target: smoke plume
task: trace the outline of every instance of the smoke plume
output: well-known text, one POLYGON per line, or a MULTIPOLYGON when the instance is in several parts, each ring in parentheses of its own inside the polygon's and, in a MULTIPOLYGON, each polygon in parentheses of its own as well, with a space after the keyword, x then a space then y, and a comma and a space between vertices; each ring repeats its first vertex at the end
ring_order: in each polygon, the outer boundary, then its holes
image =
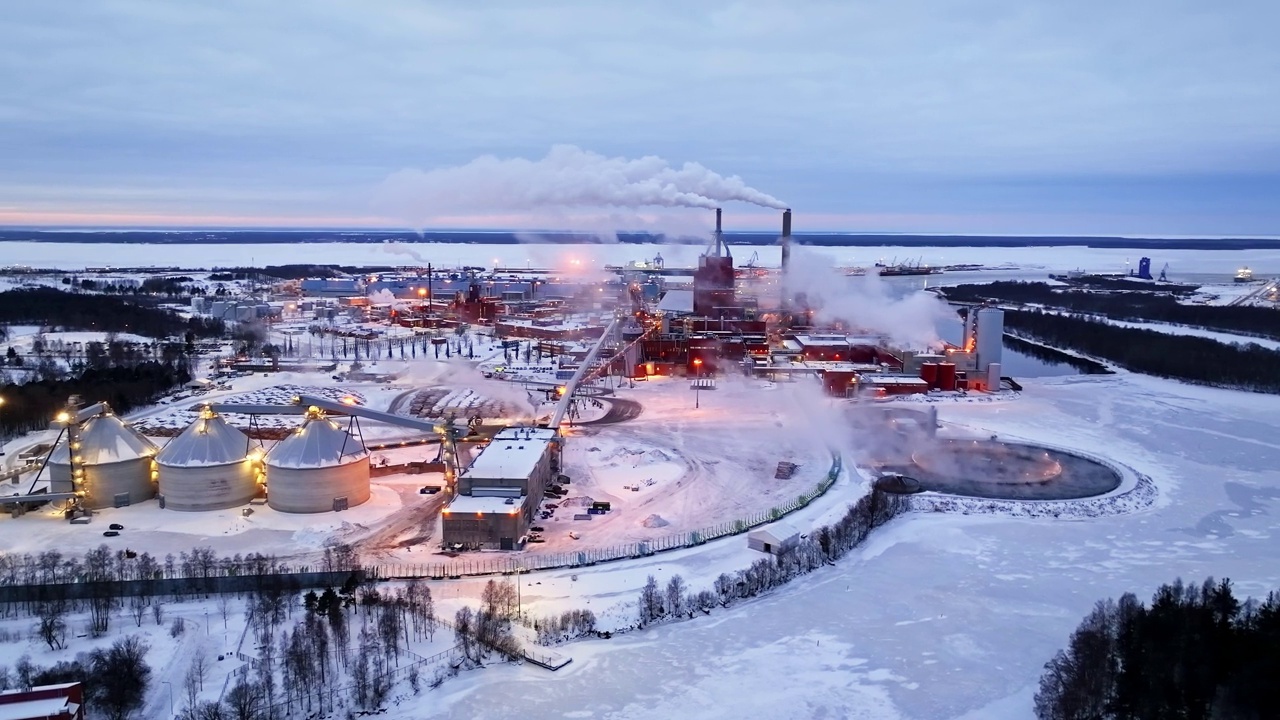
POLYGON ((382 243, 382 249, 389 254, 409 256, 420 264, 426 264, 429 262, 410 247, 402 243, 390 241, 382 243))
POLYGON ((543 159, 499 158, 488 154, 461 166, 425 171, 409 168, 393 174, 382 183, 377 194, 378 204, 404 218, 416 221, 435 216, 463 212, 515 211, 548 208, 617 207, 633 208, 647 206, 714 208, 727 201, 739 201, 776 209, 787 207, 780 200, 747 186, 739 176, 722 176, 697 163, 688 162, 677 167, 654 155, 633 159, 605 156, 570 145, 555 145, 543 159))
POLYGON ((944 301, 931 293, 915 290, 898 296, 892 286, 874 273, 849 278, 835 264, 832 259, 810 248, 798 246, 793 248, 790 264, 784 281, 791 294, 804 292, 808 305, 816 310, 815 317, 820 322, 839 322, 887 336, 894 344, 907 349, 935 348, 941 344, 937 331, 938 323, 954 321, 954 313, 944 301))

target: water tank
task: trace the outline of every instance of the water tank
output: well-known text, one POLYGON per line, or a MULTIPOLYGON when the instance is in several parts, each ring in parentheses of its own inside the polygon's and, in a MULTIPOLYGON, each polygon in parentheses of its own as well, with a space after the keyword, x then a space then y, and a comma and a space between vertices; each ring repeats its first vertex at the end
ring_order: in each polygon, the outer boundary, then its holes
POLYGON ((938 375, 937 380, 939 389, 945 391, 953 391, 957 389, 956 367, 954 363, 938 363, 937 370, 938 375))
POLYGON ((989 392, 997 392, 1000 388, 1002 367, 1000 363, 993 362, 988 365, 987 372, 987 384, 989 392))
POLYGON ((920 377, 928 383, 930 388, 934 388, 938 387, 938 363, 927 362, 921 365, 921 370, 920 377))
POLYGON ((79 447, 73 449, 64 441, 50 455, 50 493, 74 492, 75 487, 72 480, 71 453, 74 449, 84 471, 81 487, 84 492, 83 504, 91 510, 112 507, 118 504, 132 504, 154 497, 153 460, 157 452, 157 446, 118 417, 109 413, 93 417, 83 423, 80 430, 79 447))
POLYGON ((160 495, 164 496, 166 509, 185 511, 215 510, 233 507, 247 503, 258 493, 258 453, 245 433, 227 423, 223 417, 205 409, 199 418, 163 448, 156 457, 160 495))
POLYGON ((370 468, 368 454, 361 442, 337 423, 312 407, 303 426, 276 444, 264 458, 269 506, 283 512, 310 513, 334 510, 335 500, 344 499, 349 508, 367 501, 370 495, 370 468))
POLYGON ((985 371, 989 364, 1002 362, 1004 311, 998 308, 983 307, 977 311, 976 332, 977 369, 985 371))
POLYGON ((250 322, 256 318, 256 307, 249 305, 245 305, 243 306, 237 306, 235 310, 235 320, 242 322, 250 322))
POLYGON ((228 303, 225 301, 218 300, 220 301, 213 301, 210 305, 209 314, 216 318, 224 318, 227 311, 228 303))
POLYGON ((196 296, 191 298, 191 308, 193 313, 199 314, 203 314, 205 310, 205 297, 196 296))

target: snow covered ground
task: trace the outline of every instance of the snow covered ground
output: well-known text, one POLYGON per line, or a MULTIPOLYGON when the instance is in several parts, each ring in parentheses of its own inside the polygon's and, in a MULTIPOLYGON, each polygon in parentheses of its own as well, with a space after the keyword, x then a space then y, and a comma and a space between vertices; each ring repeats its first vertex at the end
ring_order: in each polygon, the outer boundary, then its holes
MULTIPOLYGON (((812 717, 1021 720, 1032 717, 1031 698, 1041 669, 1096 600, 1131 590, 1144 597, 1172 578, 1230 577, 1242 594, 1260 595, 1280 586, 1280 518, 1272 511, 1280 494, 1280 424, 1274 397, 1196 387, 1121 372, 1114 376, 1064 377, 1032 381, 1018 403, 961 403, 940 405, 943 423, 1089 450, 1135 467, 1155 479, 1161 493, 1154 508, 1137 514, 1083 521, 944 515, 910 515, 892 522, 836 567, 824 568, 767 597, 703 618, 604 640, 581 641, 559 648, 575 662, 555 674, 530 666, 502 666, 465 674, 441 688, 439 704, 424 704, 412 717, 471 717, 483 706, 487 717, 665 718, 812 717)), ((635 584, 603 583, 594 594, 568 593, 566 572, 524 577, 525 607, 554 609, 573 606, 599 608, 632 602, 643 575, 654 574, 661 583, 678 571, 697 588, 723 569, 743 566, 753 557, 733 540, 649 559, 637 567, 579 570, 572 584, 592 585, 595 575, 630 574, 635 584), (536 585, 548 575, 556 585, 536 585)))

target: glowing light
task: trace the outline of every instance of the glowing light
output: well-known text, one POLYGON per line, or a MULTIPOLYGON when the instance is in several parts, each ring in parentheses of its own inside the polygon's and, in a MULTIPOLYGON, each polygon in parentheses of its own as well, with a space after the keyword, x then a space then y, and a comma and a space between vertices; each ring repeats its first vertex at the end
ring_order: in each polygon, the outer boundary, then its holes
POLYGON ((70 420, 70 416, 68 412, 62 411, 56 416, 56 420, 60 423, 67 424, 70 420))

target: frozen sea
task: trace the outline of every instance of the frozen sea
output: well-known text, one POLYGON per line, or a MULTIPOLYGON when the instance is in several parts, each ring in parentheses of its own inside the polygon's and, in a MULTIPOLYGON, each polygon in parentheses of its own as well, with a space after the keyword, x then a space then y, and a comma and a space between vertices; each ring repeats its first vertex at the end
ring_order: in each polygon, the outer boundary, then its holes
POLYGON ((1261 595, 1280 586, 1280 440, 1276 397, 1201 388, 1140 376, 1122 375, 1034 379, 1019 401, 942 405, 941 420, 1012 436, 1086 448, 1150 474, 1161 491, 1156 508, 1134 515, 1092 520, 1019 520, 990 516, 906 516, 881 529, 852 556, 768 596, 713 615, 614 638, 576 643, 560 648, 575 661, 555 674, 530 666, 495 666, 451 681, 415 706, 412 717, 719 718, 815 718, 1020 720, 1033 717, 1032 700, 1040 670, 1097 600, 1131 591, 1146 599, 1158 585, 1178 577, 1197 582, 1208 576, 1231 578, 1240 595, 1261 595))

